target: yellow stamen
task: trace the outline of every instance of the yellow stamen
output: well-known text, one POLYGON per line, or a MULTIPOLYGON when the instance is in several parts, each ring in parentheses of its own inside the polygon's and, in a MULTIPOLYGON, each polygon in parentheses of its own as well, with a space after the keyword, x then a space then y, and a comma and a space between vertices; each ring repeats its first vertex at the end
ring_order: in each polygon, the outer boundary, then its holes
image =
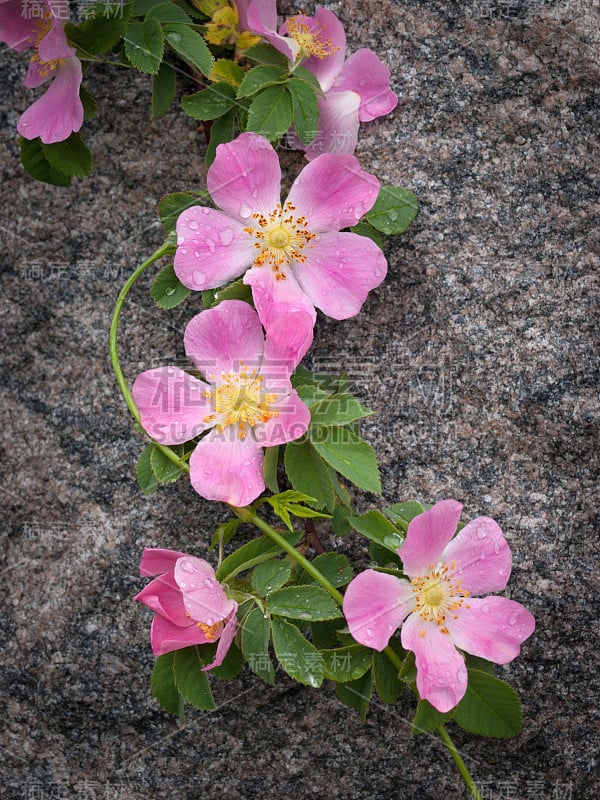
POLYGON ((34 34, 32 41, 35 51, 31 58, 31 62, 37 64, 37 70, 40 76, 46 78, 61 65, 65 63, 64 59, 58 58, 47 61, 42 61, 39 52, 39 47, 40 43, 50 31, 52 27, 52 17, 49 11, 45 11, 35 27, 34 34))
POLYGON ((301 55, 305 57, 314 56, 320 59, 323 59, 330 56, 341 48, 333 45, 331 39, 323 36, 325 29, 325 25, 315 28, 312 32, 307 22, 307 17, 303 14, 298 14, 288 19, 286 23, 287 34, 296 41, 300 48, 301 55))
MULTIPOLYGON (((453 561, 450 566, 443 564, 437 566, 430 564, 429 574, 415 578, 411 582, 416 598, 415 610, 424 622, 435 622, 441 632, 445 634, 449 633, 445 625, 448 613, 455 611, 462 607, 469 608, 464 602, 470 593, 461 588, 462 581, 453 579, 457 562, 453 561)), ((419 634, 422 638, 425 634, 425 631, 421 630, 419 634)), ((453 619, 457 619, 458 615, 452 614, 453 619)))
POLYGON ((273 417, 278 416, 279 412, 271 408, 272 404, 276 401, 278 395, 265 393, 262 389, 263 376, 258 374, 256 368, 249 372, 247 366, 241 365, 239 372, 221 375, 221 382, 209 393, 214 406, 214 412, 204 417, 204 422, 208 423, 217 420, 216 429, 221 433, 227 426, 239 424, 239 435, 242 440, 246 438, 248 429, 253 427, 260 422, 266 422, 273 417))
POLYGON ((243 229, 255 239, 255 247, 259 252, 254 261, 254 266, 262 266, 266 263, 270 264, 277 280, 282 280, 286 277, 281 267, 289 265, 292 261, 303 263, 306 259, 306 254, 302 252, 309 243, 316 238, 317 234, 307 231, 308 221, 304 216, 295 217, 293 213, 296 209, 294 205, 287 201, 283 209, 279 203, 274 210, 266 217, 260 213, 252 214, 257 223, 257 227, 247 227, 243 229))
POLYGON ((200 628, 204 633, 208 641, 213 641, 219 637, 220 633, 220 628, 222 625, 222 620, 210 625, 197 621, 196 626, 200 628))

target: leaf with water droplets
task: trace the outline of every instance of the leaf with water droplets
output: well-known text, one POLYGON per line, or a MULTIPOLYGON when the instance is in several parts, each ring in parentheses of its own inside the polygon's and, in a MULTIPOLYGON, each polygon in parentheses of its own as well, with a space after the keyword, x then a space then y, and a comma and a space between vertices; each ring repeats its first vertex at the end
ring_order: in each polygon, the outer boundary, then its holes
POLYGON ((292 123, 292 100, 284 86, 274 85, 262 90, 253 97, 248 116, 248 130, 259 134, 272 141, 279 139, 290 127, 292 123))
POLYGON ((136 475, 137 481, 143 493, 149 495, 154 493, 158 486, 158 481, 152 469, 150 458, 155 445, 151 443, 146 446, 136 464, 136 475))
POLYGON ((175 651, 173 662, 173 669, 175 684, 182 697, 195 707, 201 710, 210 711, 216 709, 206 674, 202 669, 203 661, 199 656, 198 648, 194 646, 175 651))
POLYGON ((278 661, 288 675, 303 684, 317 688, 321 685, 324 677, 324 670, 323 659, 315 647, 304 638, 297 627, 284 620, 275 617, 271 620, 273 644, 278 661))
POLYGON ((336 688, 336 695, 346 705, 359 711, 361 720, 364 724, 366 720, 367 713, 372 694, 373 682, 372 670, 370 668, 363 676, 358 679, 346 683, 338 684, 336 688))
POLYGON ((454 721, 467 731, 484 736, 503 738, 515 736, 522 730, 522 712, 520 700, 512 687, 491 675, 475 669, 468 669, 468 683, 465 695, 454 711, 454 721))
MULTIPOLYGON (((150 464, 155 476, 159 483, 168 483, 176 481, 182 473, 180 467, 176 464, 155 445, 153 445, 150 457, 150 464)), ((183 455, 183 447, 180 445, 170 447, 178 456, 183 455)))
POLYGON ((214 59, 202 36, 186 24, 172 23, 162 26, 168 43, 186 62, 200 70, 205 76, 209 76, 214 59))
POLYGON ((324 661, 324 672, 325 678, 341 683, 356 680, 370 669, 372 658, 372 650, 356 644, 345 647, 320 651, 324 661))
MULTIPOLYGON (((217 579, 221 582, 227 582, 240 573, 249 569, 270 558, 275 554, 281 552, 281 548, 267 536, 262 536, 243 545, 223 560, 216 573, 217 579)), ((287 541, 294 545, 303 537, 301 532, 282 534, 287 541)))
MULTIPOLYGON (((398 676, 399 669, 393 664, 385 653, 381 652, 373 652, 373 668, 375 684, 377 693, 382 700, 387 703, 394 703, 405 689, 405 684, 398 676)), ((404 652, 401 647, 398 638, 390 640, 390 646, 403 658, 404 652)))
POLYGON ((308 585, 286 587, 275 591, 267 597, 266 606, 270 613, 293 619, 312 621, 320 621, 338 618, 342 616, 339 606, 327 592, 319 586, 308 585))
POLYGON ((151 295, 156 304, 161 308, 166 309, 170 309, 175 307, 184 301, 190 293, 190 290, 181 283, 174 271, 173 265, 168 265, 158 273, 151 286, 151 295))
POLYGON ((428 732, 435 730, 447 721, 452 718, 453 711, 443 713, 436 710, 428 701, 420 699, 418 703, 415 717, 412 726, 412 733, 416 734, 428 732))
POLYGON ((378 230, 386 234, 398 234, 404 232, 409 226, 417 214, 418 208, 418 202, 415 194, 404 188, 393 186, 383 186, 372 209, 366 215, 366 220, 378 230))
POLYGON ((235 90, 231 85, 221 82, 208 87, 192 95, 189 95, 182 98, 182 106, 185 112, 194 119, 205 121, 219 118, 231 110, 236 103, 235 90))
POLYGON ((257 566, 251 576, 251 584, 254 589, 259 595, 264 596, 281 587, 287 582, 291 574, 291 565, 289 561, 278 559, 272 559, 257 566))
POLYGON ((157 658, 154 665, 151 678, 151 685, 152 693, 162 708, 174 714, 178 714, 179 710, 179 701, 180 695, 175 682, 173 670, 173 665, 174 653, 168 653, 157 658))
POLYGON ((273 685, 275 678, 275 671, 269 655, 270 623, 268 616, 263 615, 261 609, 255 607, 245 618, 242 622, 242 652, 251 670, 266 683, 273 685))

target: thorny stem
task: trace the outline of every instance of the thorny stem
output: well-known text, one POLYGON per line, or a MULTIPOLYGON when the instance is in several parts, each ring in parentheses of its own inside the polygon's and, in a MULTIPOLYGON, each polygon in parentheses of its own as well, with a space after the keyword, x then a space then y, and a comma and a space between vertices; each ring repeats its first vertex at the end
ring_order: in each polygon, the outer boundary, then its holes
MULTIPOLYGON (((117 342, 118 328, 122 307, 127 296, 132 287, 146 269, 159 259, 171 251, 173 245, 167 241, 135 270, 121 289, 114 307, 110 328, 109 343, 110 356, 117 383, 131 413, 138 425, 140 421, 140 413, 133 400, 131 393, 120 366, 117 342)), ((343 603, 343 595, 322 575, 320 571, 280 534, 250 508, 230 506, 234 514, 244 522, 252 524, 264 533, 303 568, 335 601, 341 607, 343 603)), ((443 724, 437 730, 442 740, 446 746, 474 800, 483 800, 481 795, 461 756, 443 724)), ((154 442, 155 446, 184 471, 189 472, 189 465, 177 456, 170 447, 154 442)), ((402 667, 401 657, 389 646, 383 651, 391 662, 399 671, 402 667)), ((183 714, 180 707, 180 720, 183 714)))

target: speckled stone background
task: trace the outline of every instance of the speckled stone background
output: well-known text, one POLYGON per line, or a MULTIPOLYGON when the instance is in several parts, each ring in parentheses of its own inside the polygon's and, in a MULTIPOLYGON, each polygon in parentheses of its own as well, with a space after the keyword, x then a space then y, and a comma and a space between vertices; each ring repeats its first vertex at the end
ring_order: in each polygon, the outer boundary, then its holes
MULTIPOLYGON (((468 516, 487 514, 499 520, 515 553, 509 593, 535 612, 538 628, 517 661, 497 673, 510 679, 524 699, 523 734, 511 741, 473 739, 454 728, 455 740, 487 799, 551 800, 598 797, 599 598, 597 429, 598 197, 598 0, 469 0, 465 2, 352 0, 324 3, 344 20, 351 49, 373 47, 390 67, 400 103, 392 116, 363 126, 357 155, 383 182, 409 186, 420 198, 421 214, 407 234, 386 243, 390 275, 356 319, 339 323, 320 318, 311 363, 345 365, 363 399, 380 413, 363 428, 380 453, 386 500, 459 498, 468 516)), ((2 266, 2 436, 3 680, 2 787, 8 798, 87 800, 262 799, 413 800, 466 797, 464 786, 436 736, 410 737, 411 698, 393 708, 375 703, 365 726, 337 701, 331 687, 313 692, 280 676, 273 690, 245 671, 235 682, 214 687, 219 709, 210 715, 192 711, 183 729, 149 697, 149 613, 130 599, 145 583, 136 572, 143 545, 174 547, 203 555, 216 521, 226 515, 198 499, 184 479, 147 499, 137 489, 132 469, 141 446, 113 380, 106 350, 111 308, 120 283, 162 240, 156 209, 161 194, 204 185, 203 138, 175 105, 160 122, 149 122, 150 80, 94 65, 85 80, 99 104, 99 117, 84 128, 96 159, 93 176, 64 190, 35 183, 20 169, 15 123, 32 96, 20 84, 26 60, 2 51, 0 262, 2 266)), ((182 356, 181 332, 188 318, 200 308, 198 296, 173 312, 159 312, 148 298, 149 277, 134 290, 123 317, 122 352, 126 375, 182 356)), ((362 541, 336 542, 366 563, 362 541)), ((285 156, 292 178, 303 162, 298 153, 285 156)), ((383 502, 373 497, 356 498, 362 510, 383 502)))

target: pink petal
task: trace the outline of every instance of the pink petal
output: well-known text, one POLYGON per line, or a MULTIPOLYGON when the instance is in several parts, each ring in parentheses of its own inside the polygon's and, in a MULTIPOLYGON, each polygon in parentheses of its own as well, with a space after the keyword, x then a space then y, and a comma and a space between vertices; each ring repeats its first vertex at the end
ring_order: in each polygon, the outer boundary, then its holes
POLYGON ((359 574, 351 581, 346 590, 343 603, 343 613, 346 618, 350 632, 357 641, 380 652, 386 647, 395 630, 400 627, 404 619, 414 608, 415 596, 408 582, 392 575, 369 569, 359 574))
POLYGON ((39 136, 45 145, 65 140, 74 132, 79 131, 83 122, 83 107, 79 96, 82 74, 81 63, 76 57, 68 59, 57 68, 56 76, 43 96, 31 105, 22 115, 16 129, 26 139, 34 139, 39 136))
POLYGON ((291 311, 282 316, 275 317, 267 331, 263 361, 261 371, 264 375, 267 367, 288 377, 300 362, 312 344, 314 333, 314 320, 312 315, 301 311, 291 311))
POLYGON ((244 230, 243 226, 223 212, 205 207, 195 206, 183 212, 178 218, 177 225, 178 246, 174 260, 175 271, 180 281, 189 288, 195 290, 203 290, 219 287, 241 275, 255 258, 255 250, 251 238, 244 230))
POLYGON ((294 40, 280 35, 276 32, 277 20, 276 4, 275 0, 256 0, 249 5, 247 12, 247 21, 249 30, 263 37, 286 57, 290 62, 294 62, 299 52, 299 46, 294 40))
POLYGON ((401 640, 403 648, 414 651, 417 671, 417 687, 420 697, 426 700, 442 713, 450 710, 458 704, 466 692, 468 675, 463 656, 456 650, 450 636, 441 632, 436 623, 424 623, 417 614, 411 614, 401 628, 401 640))
POLYGON ((153 611, 177 626, 184 627, 190 625, 190 620, 185 608, 181 591, 173 576, 173 570, 154 579, 137 595, 133 599, 144 604, 153 611))
POLYGON ((206 384, 176 367, 161 367, 144 372, 137 377, 132 388, 132 396, 140 412, 142 427, 154 440, 162 444, 179 444, 193 439, 214 423, 203 421, 211 412, 210 402, 205 393, 208 389, 206 384))
POLYGON ((468 602, 469 608, 463 606, 452 613, 459 619, 447 615, 446 626, 455 645, 466 652, 500 664, 505 664, 513 660, 520 653, 520 644, 532 634, 535 628, 535 620, 532 614, 520 604, 504 597, 493 596, 485 598, 469 598, 468 602))
POLYGON ((220 381, 223 373, 239 372, 241 364, 258 367, 262 359, 264 347, 264 336, 259 319, 255 311, 245 302, 238 300, 225 300, 215 307, 201 312, 190 320, 186 328, 184 336, 185 351, 187 355, 211 382, 220 381))
POLYGON ((186 556, 186 554, 178 551, 156 548, 144 548, 143 554, 140 564, 140 575, 145 576, 153 576, 165 573, 174 569, 177 559, 186 556))
POLYGON ((251 217, 253 213, 269 214, 280 201, 280 190, 281 170, 277 153, 266 139, 255 133, 245 132, 231 142, 218 145, 215 159, 207 174, 207 187, 215 203, 227 213, 245 225, 252 223, 251 217))
POLYGON ((359 120, 364 122, 389 113, 395 108, 398 102, 397 96, 390 90, 390 70, 384 65, 373 51, 364 48, 357 51, 346 60, 334 83, 335 90, 356 92, 360 97, 360 105, 358 111, 359 120))
POLYGON ((289 394, 271 405, 271 410, 276 411, 277 415, 271 418, 265 423, 259 422, 253 428, 253 434, 255 441, 263 447, 269 447, 289 442, 299 438, 305 433, 310 422, 310 411, 303 403, 295 390, 291 389, 289 394))
MULTIPOLYGON (((234 4, 237 10, 238 16, 238 27, 240 31, 246 31, 249 29, 247 17, 248 8, 250 4, 250 0, 235 0, 234 4)), ((276 25, 276 10, 275 15, 274 28, 276 25)), ((273 2, 273 8, 275 8, 275 2, 273 2)))
POLYGON ((9 1, 0 3, 0 42, 4 43, 9 47, 18 51, 22 51, 33 46, 36 37, 35 33, 39 19, 35 18, 28 19, 23 13, 23 4, 22 0, 7 0, 9 1))
POLYGON ((455 560, 454 577, 462 580, 462 588, 474 595, 479 595, 503 590, 508 582, 512 565, 512 557, 511 552, 499 526, 494 520, 486 517, 479 517, 466 525, 448 545, 443 554, 443 559, 448 566, 455 560))
POLYGON ((356 234, 344 232, 319 235, 312 249, 307 251, 307 257, 304 263, 294 265, 294 272, 300 287, 313 304, 327 315, 338 320, 352 317, 359 312, 370 290, 378 286, 387 274, 387 262, 381 250, 372 240, 356 234))
POLYGON ((42 64, 32 59, 29 63, 27 72, 23 84, 28 88, 36 88, 53 79, 56 73, 52 72, 48 72, 44 69, 42 64))
MULTIPOLYGON (((304 21, 311 32, 317 32, 319 41, 323 42, 328 39, 335 50, 331 55, 323 58, 311 56, 303 62, 302 66, 310 71, 318 80, 322 90, 325 92, 332 86, 344 63, 346 48, 346 37, 343 25, 334 13, 322 7, 318 7, 313 17, 304 17, 304 21)), ((287 33, 286 25, 281 28, 280 33, 287 33)))
POLYGON ((319 112, 318 129, 316 137, 307 145, 302 144, 296 136, 288 136, 293 147, 305 150, 306 157, 310 162, 324 154, 352 154, 356 147, 358 138, 359 124, 358 110, 360 105, 360 97, 356 92, 332 89, 327 92, 326 96, 317 98, 319 112))
POLYGON ((313 326, 316 319, 316 313, 313 305, 300 288, 294 276, 293 272, 289 269, 280 270, 279 275, 285 275, 283 279, 278 278, 269 265, 252 268, 247 271, 244 277, 244 283, 251 286, 253 299, 260 320, 267 332, 277 319, 286 318, 290 313, 301 312, 307 315, 312 320, 313 326))
POLYGON ((68 44, 67 38, 64 29, 64 23, 54 19, 50 30, 40 41, 38 47, 39 57, 42 62, 48 62, 57 59, 67 59, 75 56, 76 50, 68 44))
POLYGON ((297 209, 296 214, 305 216, 308 220, 308 230, 313 233, 337 231, 345 227, 355 225, 364 214, 369 211, 376 201, 379 190, 379 182, 376 177, 362 170, 358 161, 353 155, 336 155, 325 153, 304 167, 292 186, 288 199, 297 209))
POLYGON ((240 440, 238 426, 230 426, 220 433, 215 429, 199 442, 190 459, 190 481, 196 492, 206 499, 224 502, 240 507, 248 505, 261 494, 265 487, 263 473, 264 457, 262 449, 255 443, 250 435, 240 440))
POLYGON ((206 644, 208 640, 202 629, 191 623, 186 627, 180 627, 175 625, 165 618, 160 615, 155 615, 152 622, 151 629, 151 642, 153 653, 157 656, 198 644, 206 644))
POLYGON ((412 578, 426 573, 431 564, 437 564, 444 549, 454 534, 462 511, 462 505, 455 500, 444 500, 438 502, 429 510, 417 516, 410 522, 407 535, 404 543, 398 551, 403 563, 405 573, 412 578))
POLYGON ((181 592, 185 609, 193 620, 211 626, 225 619, 235 606, 235 602, 227 598, 220 583, 216 579, 214 570, 209 563, 204 560, 190 556, 186 556, 177 561, 174 571, 175 581, 181 592))
POLYGON ((232 602, 234 609, 222 632, 218 642, 215 658, 211 664, 201 669, 205 671, 221 665, 231 646, 236 634, 237 626, 237 619, 236 615, 237 609, 237 603, 232 602))

